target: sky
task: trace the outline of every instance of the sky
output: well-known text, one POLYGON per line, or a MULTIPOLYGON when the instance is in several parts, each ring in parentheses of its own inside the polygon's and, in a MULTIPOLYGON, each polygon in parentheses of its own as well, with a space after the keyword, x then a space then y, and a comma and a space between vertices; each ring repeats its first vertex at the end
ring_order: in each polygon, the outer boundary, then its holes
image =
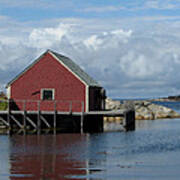
POLYGON ((180 94, 180 0, 114 0, 112 1, 104 0, 29 0, 0 0, 0 90, 5 90, 6 84, 44 52, 48 49, 50 49, 69 57, 76 63, 82 67, 87 73, 101 84, 106 89, 107 95, 112 98, 150 98, 161 97, 180 94))

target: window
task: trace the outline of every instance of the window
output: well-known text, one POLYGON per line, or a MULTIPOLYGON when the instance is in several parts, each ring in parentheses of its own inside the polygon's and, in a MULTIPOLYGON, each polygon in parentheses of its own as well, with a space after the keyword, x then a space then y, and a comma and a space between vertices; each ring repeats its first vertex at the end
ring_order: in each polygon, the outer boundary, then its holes
POLYGON ((44 100, 54 100, 54 89, 42 89, 41 92, 41 99, 44 100))

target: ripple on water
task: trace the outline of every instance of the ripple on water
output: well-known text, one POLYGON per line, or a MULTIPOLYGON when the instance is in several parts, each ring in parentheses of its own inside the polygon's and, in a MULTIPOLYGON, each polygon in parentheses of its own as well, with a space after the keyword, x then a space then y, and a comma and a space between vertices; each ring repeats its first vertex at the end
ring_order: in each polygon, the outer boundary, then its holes
POLYGON ((29 136, 0 136, 0 180, 27 179, 33 180, 48 179, 110 179, 137 180, 141 179, 146 180, 154 179, 163 180, 175 179, 179 180, 180 174, 179 170, 180 164, 180 120, 161 120, 159 121, 142 121, 137 123, 141 123, 135 132, 112 132, 88 135, 88 134, 81 135, 79 134, 60 134, 56 136, 51 135, 29 136))

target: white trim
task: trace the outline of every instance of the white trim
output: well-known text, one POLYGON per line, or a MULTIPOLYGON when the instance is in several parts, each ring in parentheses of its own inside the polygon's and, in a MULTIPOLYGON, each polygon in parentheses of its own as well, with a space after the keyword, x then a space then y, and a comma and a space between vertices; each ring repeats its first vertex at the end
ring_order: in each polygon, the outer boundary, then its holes
POLYGON ((89 86, 86 85, 86 90, 85 97, 86 97, 85 99, 86 103, 85 101, 86 107, 86 112, 89 112, 89 86))
POLYGON ((41 91, 40 99, 43 100, 44 100, 43 97, 43 91, 48 90, 52 90, 52 100, 55 100, 55 89, 53 88, 42 88, 41 91))
POLYGON ((53 57, 62 65, 70 72, 79 80, 85 85, 85 100, 86 110, 84 111, 89 112, 89 87, 87 83, 76 74, 66 65, 61 61, 50 51, 47 52, 53 56, 51 57, 53 57))
POLYGON ((87 86, 88 84, 76 74, 67 66, 54 55, 53 53, 49 51, 48 53, 50 54, 61 64, 69 71, 77 78, 85 85, 87 86))
POLYGON ((11 97, 11 86, 8 86, 7 91, 7 98, 10 99, 11 97))

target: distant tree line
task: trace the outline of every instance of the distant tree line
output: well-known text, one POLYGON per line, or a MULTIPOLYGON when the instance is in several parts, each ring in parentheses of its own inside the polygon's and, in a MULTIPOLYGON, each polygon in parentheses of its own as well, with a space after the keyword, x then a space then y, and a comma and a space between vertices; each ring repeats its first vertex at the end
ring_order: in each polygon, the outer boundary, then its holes
POLYGON ((180 99, 180 95, 176 95, 178 96, 168 96, 168 99, 177 100, 179 100, 180 99))

